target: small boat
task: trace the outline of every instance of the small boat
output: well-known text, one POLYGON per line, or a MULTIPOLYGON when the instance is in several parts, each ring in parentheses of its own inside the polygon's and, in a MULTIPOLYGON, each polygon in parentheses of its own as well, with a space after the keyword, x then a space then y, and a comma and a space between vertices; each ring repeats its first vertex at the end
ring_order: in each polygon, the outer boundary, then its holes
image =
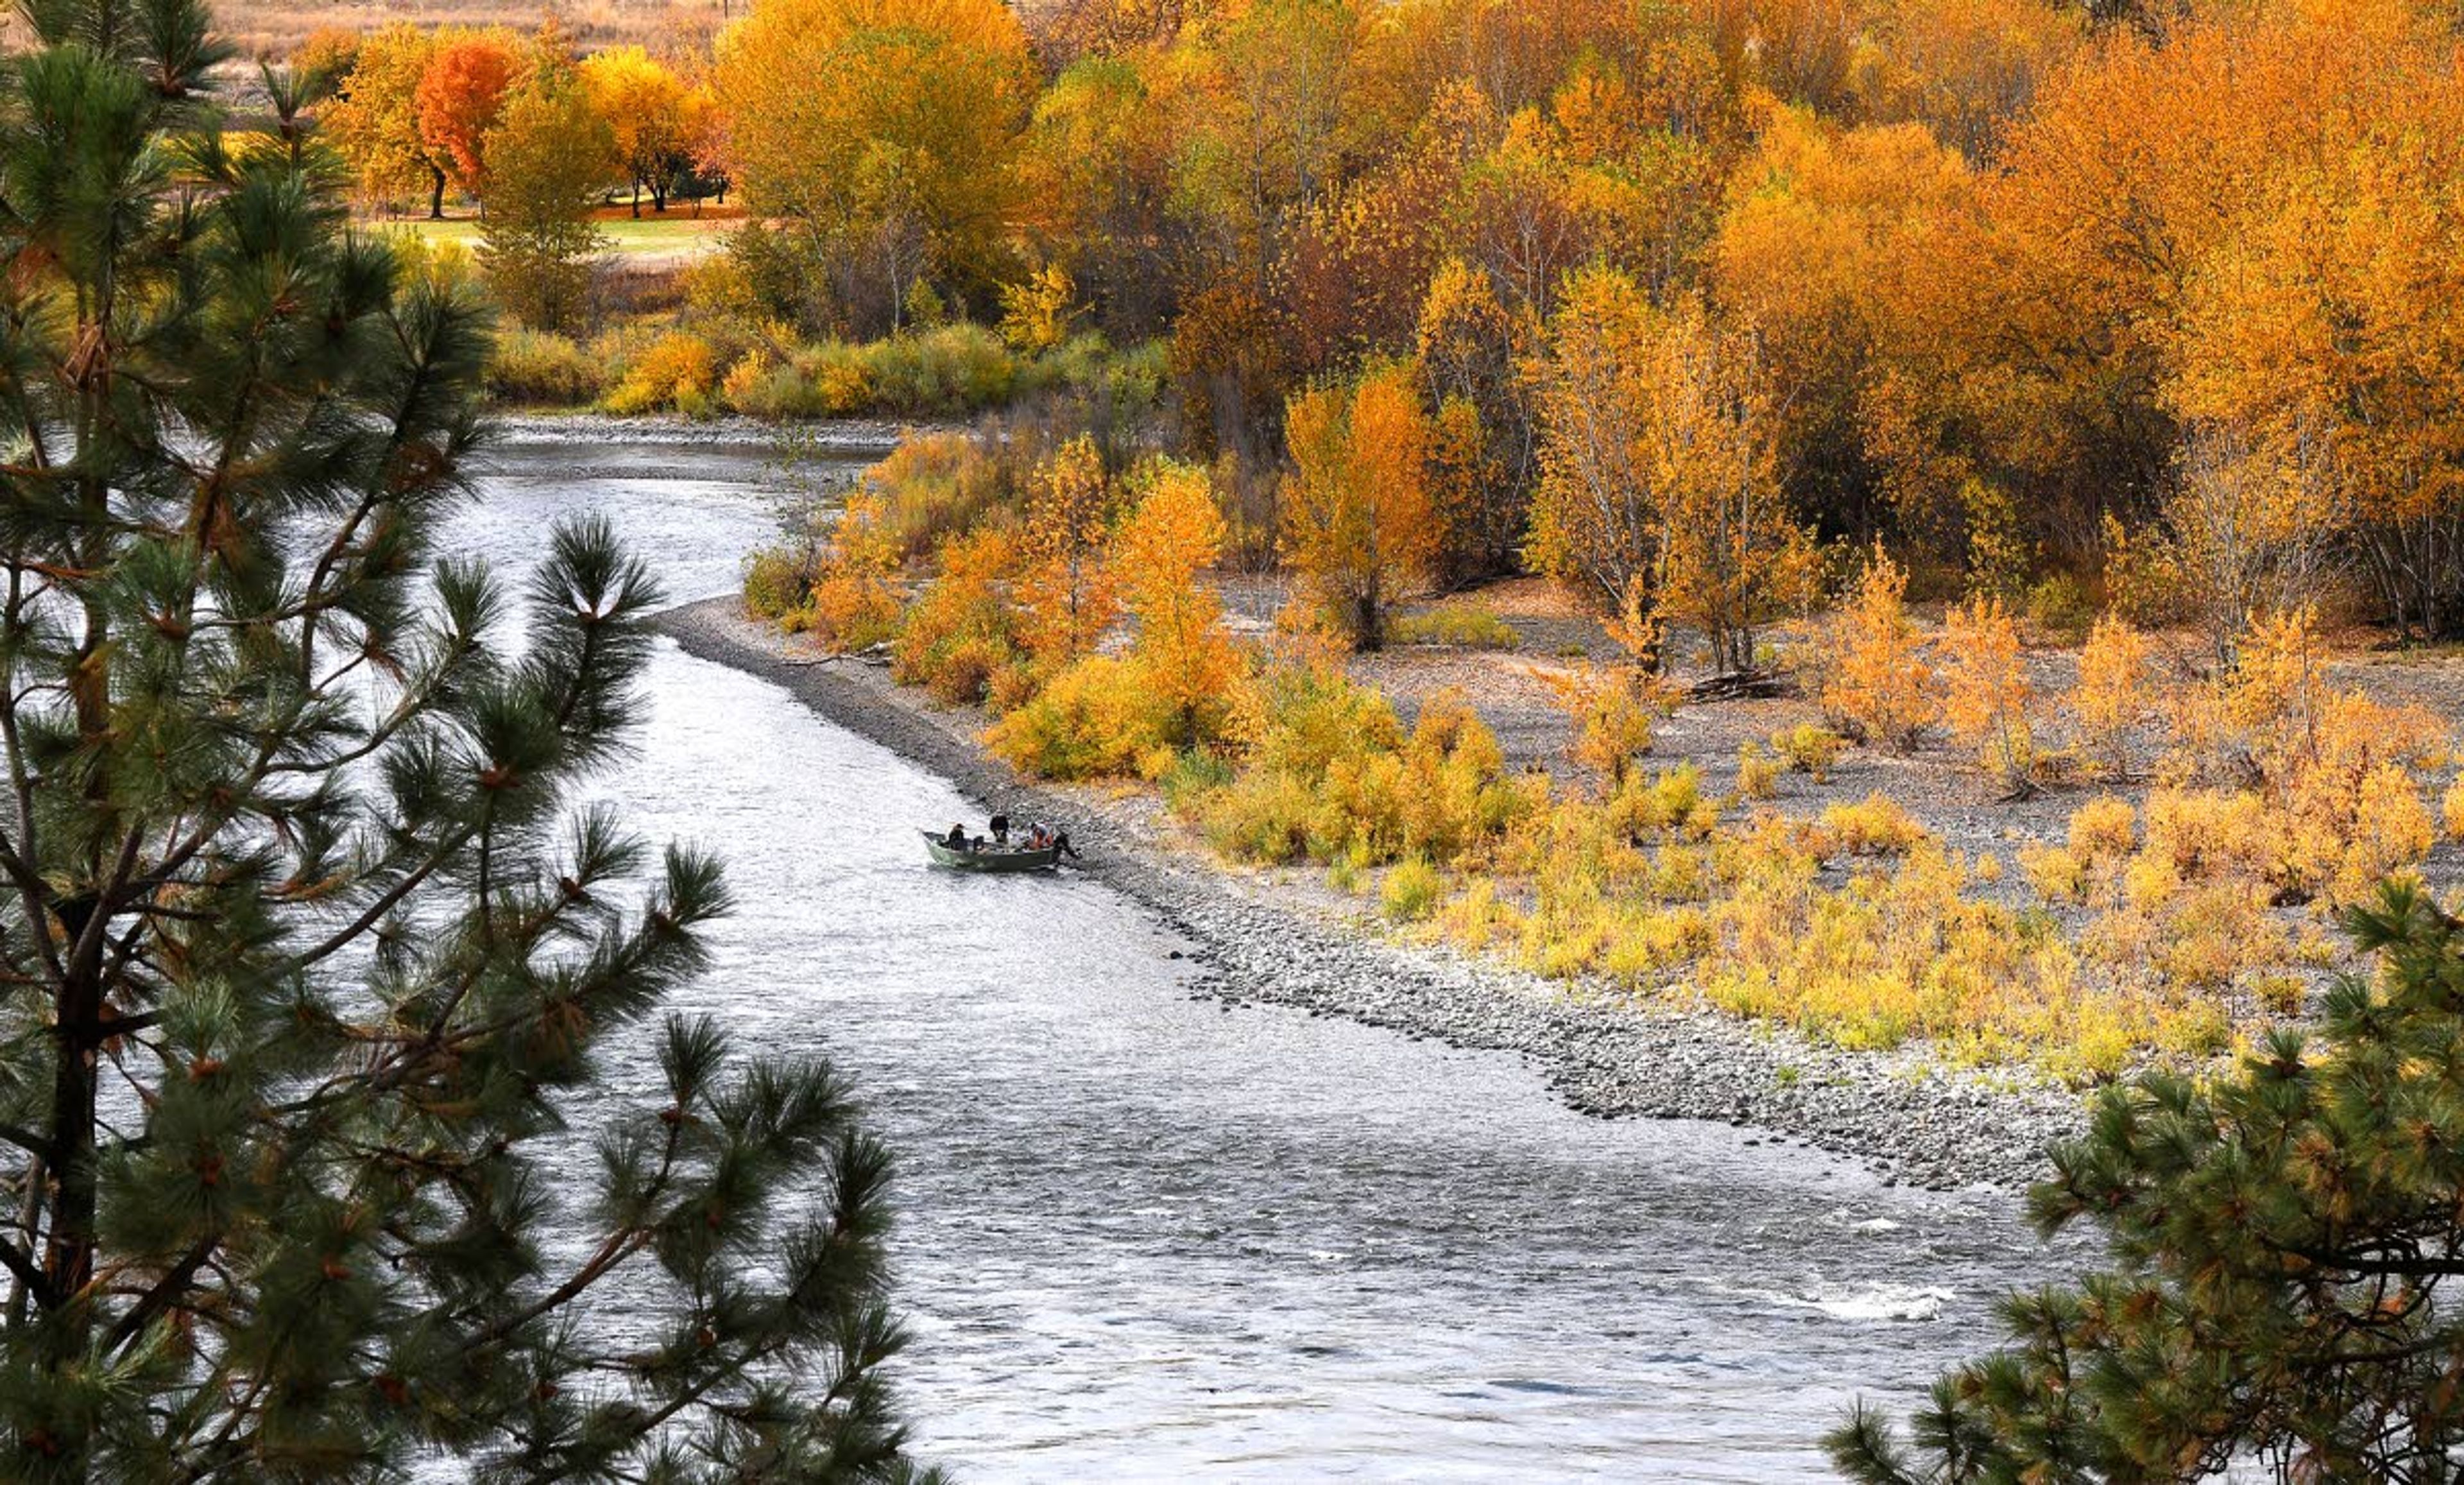
POLYGON ((1062 854, 1058 844, 1037 849, 983 843, 979 849, 954 850, 946 844, 946 832, 922 830, 930 857, 935 864, 958 870, 990 873, 1022 873, 1056 868, 1062 854))

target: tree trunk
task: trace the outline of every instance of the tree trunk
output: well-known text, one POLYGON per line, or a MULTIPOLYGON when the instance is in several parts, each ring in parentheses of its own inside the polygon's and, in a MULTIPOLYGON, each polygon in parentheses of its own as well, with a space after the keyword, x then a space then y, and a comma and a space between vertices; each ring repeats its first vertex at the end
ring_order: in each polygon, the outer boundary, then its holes
POLYGON ((638 220, 641 214, 641 182, 637 176, 631 184, 630 214, 633 219, 638 220))
POLYGON ((444 216, 442 201, 447 182, 445 172, 440 168, 430 165, 431 184, 429 220, 442 220, 444 216))

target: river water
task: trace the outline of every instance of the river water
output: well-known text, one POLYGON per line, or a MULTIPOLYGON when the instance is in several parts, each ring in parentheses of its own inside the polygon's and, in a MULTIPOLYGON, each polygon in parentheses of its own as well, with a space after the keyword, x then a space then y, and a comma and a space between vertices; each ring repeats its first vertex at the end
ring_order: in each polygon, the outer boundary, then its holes
MULTIPOLYGON (((1331 1019, 1188 999, 1179 943, 1132 902, 1084 879, 966 878, 927 869, 913 829, 981 813, 947 783, 814 716, 771 683, 690 657, 663 639, 648 673, 648 720, 636 756, 603 786, 640 831, 718 850, 742 905, 714 935, 717 967, 677 1008, 719 1014, 746 1046, 825 1051, 853 1076, 899 1160, 898 1302, 916 1338, 897 1375, 924 1453, 967 1480, 1657 1478, 1738 1481, 1821 1477, 1818 1437, 1859 1393, 1904 1407, 1942 1365, 1991 1343, 1992 1297, 2032 1278, 2045 1256, 2005 1195, 1889 1188, 1855 1166, 1718 1124, 1595 1121, 1567 1112, 1516 1059, 1450 1050, 1331 1019)), ((600 510, 653 560, 675 602, 733 589, 741 552, 774 534, 776 499, 748 452, 510 447, 498 454, 451 543, 519 572, 559 513, 600 510)))

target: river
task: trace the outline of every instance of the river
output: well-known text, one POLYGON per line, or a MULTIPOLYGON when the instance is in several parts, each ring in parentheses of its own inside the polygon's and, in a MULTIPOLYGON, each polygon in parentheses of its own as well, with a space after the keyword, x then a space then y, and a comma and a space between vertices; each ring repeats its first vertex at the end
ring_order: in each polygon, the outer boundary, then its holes
MULTIPOLYGON (((852 1075, 899 1161, 898 1303, 916 1337, 897 1374, 924 1454, 970 1480, 1394 1478, 1770 1480, 1822 1477, 1818 1438, 1860 1393, 1904 1407, 1941 1366, 1992 1341, 1991 1300, 2044 1261, 2008 1195, 1891 1188, 1854 1165, 1723 1124, 1594 1120, 1568 1112, 1522 1064, 1288 1010, 1222 1008, 1185 995, 1183 946, 1133 903, 1089 880, 966 878, 927 869, 913 829, 980 814, 947 783, 818 718, 767 681, 691 657, 662 639, 647 675, 648 719, 636 755, 601 785, 640 831, 711 846, 725 856, 741 908, 713 933, 717 967, 677 1008, 718 1013, 748 1046, 825 1051, 852 1075)), ((742 451, 514 446, 497 453, 448 543, 520 571, 559 513, 600 510, 654 561, 674 602, 733 589, 741 553, 775 531, 759 457, 742 451)))

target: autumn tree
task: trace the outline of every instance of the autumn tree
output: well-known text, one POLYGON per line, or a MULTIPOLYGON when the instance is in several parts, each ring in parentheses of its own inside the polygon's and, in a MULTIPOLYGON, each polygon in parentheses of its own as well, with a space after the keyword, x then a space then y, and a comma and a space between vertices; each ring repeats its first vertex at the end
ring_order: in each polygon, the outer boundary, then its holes
POLYGON ((2014 624, 2000 596, 1980 594, 1949 610, 1946 620, 1943 648, 1941 716, 1954 742, 1973 749, 1987 774, 2008 791, 2028 790, 2036 761, 2030 707, 2035 697, 2014 624))
POLYGON ((613 144, 610 130, 569 68, 542 68, 506 101, 483 144, 490 169, 490 209, 483 222, 480 255, 495 295, 509 312, 527 324, 560 328, 575 320, 586 299, 592 259, 607 243, 589 216, 613 144))
POLYGON ((1017 154, 1035 83, 1025 38, 1010 8, 997 0, 767 0, 721 37, 714 77, 716 99, 727 119, 723 157, 754 211, 784 222, 815 270, 828 275, 842 312, 861 328, 896 328, 918 281, 937 273, 962 288, 993 282, 1018 192, 1017 154))
POLYGON ((419 88, 439 45, 436 34, 406 22, 385 26, 361 42, 335 101, 319 114, 319 130, 351 168, 362 196, 380 201, 426 190, 431 218, 443 216, 443 195, 448 180, 443 160, 429 148, 420 127, 419 88))
POLYGON ((1633 607, 1702 632, 1721 671, 1750 669, 1754 630, 1810 598, 1815 566, 1809 539, 1791 519, 1773 482, 1768 397, 1751 337, 1723 331, 1690 301, 1666 311, 1652 305, 1630 277, 1596 268, 1576 276, 1551 329, 1538 397, 1545 417, 1543 474, 1533 510, 1531 550, 1535 564, 1613 613, 1633 607))
POLYGON ((1898 274, 1930 271, 1925 236, 1940 216, 1964 202, 1972 183, 1965 164, 1920 126, 1843 129, 1804 110, 1773 108, 1766 116, 1753 150, 1728 178, 1723 213, 1707 257, 1711 287, 1727 319, 1754 328, 1767 369, 1777 478, 1795 507, 1834 530, 1869 540, 1894 515, 1886 458, 1879 457, 1870 425, 1886 403, 1893 355, 1904 347, 1890 283, 1898 274))
POLYGON ((2096 620, 2079 654, 2076 685, 2068 697, 2068 705, 2079 725, 2083 748, 2109 778, 2120 780, 2130 777, 2129 741, 2132 730, 2147 708, 2149 674, 2146 638, 2118 613, 2108 611, 2096 620))
POLYGON ((1037 465, 1027 501, 1017 591, 1024 643, 1039 660, 1063 665, 1091 651, 1119 615, 1119 592, 1108 549, 1114 512, 1112 484, 1092 437, 1081 433, 1037 465))
POLYGON ((1905 610, 1907 576, 1878 544, 1848 595, 1833 612, 1817 653, 1822 671, 1820 700, 1824 710, 1847 735, 1897 751, 1910 750, 1940 715, 1940 681, 1905 610))
POLYGON ((2334 545, 2338 525, 2327 451, 2313 434, 2299 437, 2289 449, 2255 445, 2241 428, 2200 426, 2189 431, 2182 452, 2178 478, 2162 502, 2163 539, 2179 603, 2196 616, 2219 665, 2231 668, 2238 658, 2241 636, 2254 620, 2290 612, 2317 602, 2339 557, 2334 545))
POLYGON ((593 110, 610 132, 613 157, 620 174, 630 182, 632 215, 639 217, 642 190, 649 189, 654 211, 665 212, 669 192, 677 176, 690 166, 693 139, 695 100, 690 87, 671 70, 636 45, 601 49, 581 60, 579 78, 593 110))
POLYGON ((1137 625, 1133 654, 1155 694, 1164 699, 1177 720, 1176 742, 1190 746, 1217 735, 1225 721, 1242 667, 1241 656, 1221 625, 1221 600, 1200 578, 1219 559, 1225 529, 1202 468, 1158 459, 1137 475, 1136 502, 1116 539, 1114 560, 1125 603, 1137 625))
POLYGON ((1036 99, 1022 159, 1026 226, 1046 257, 1068 273, 1100 327, 1123 343, 1152 338, 1168 330, 1182 275, 1175 252, 1192 230, 1175 193, 1175 165, 1188 122, 1184 76, 1172 59, 1151 49, 1083 56, 1055 78, 1036 99))
POLYGON ((1286 420, 1293 472, 1283 500, 1285 552, 1325 616, 1366 651, 1381 648, 1391 605, 1426 580, 1443 536, 1429 479, 1430 427, 1419 398, 1418 368, 1407 362, 1385 362, 1369 367, 1351 383, 1324 386, 1293 397, 1286 420))
POLYGON ((1539 337, 1536 321, 1508 312, 1485 273, 1455 257, 1442 262, 1429 279, 1416 325, 1416 355, 1439 412, 1439 457, 1448 477, 1441 480, 1440 507, 1446 538, 1441 560, 1456 581, 1500 576, 1515 569, 1525 539, 1529 502, 1539 473, 1540 429, 1523 365, 1539 337))
POLYGON ((517 76, 518 58, 510 38, 494 33, 470 33, 442 39, 419 80, 415 100, 420 139, 431 157, 439 160, 463 192, 484 197, 485 142, 517 76))

